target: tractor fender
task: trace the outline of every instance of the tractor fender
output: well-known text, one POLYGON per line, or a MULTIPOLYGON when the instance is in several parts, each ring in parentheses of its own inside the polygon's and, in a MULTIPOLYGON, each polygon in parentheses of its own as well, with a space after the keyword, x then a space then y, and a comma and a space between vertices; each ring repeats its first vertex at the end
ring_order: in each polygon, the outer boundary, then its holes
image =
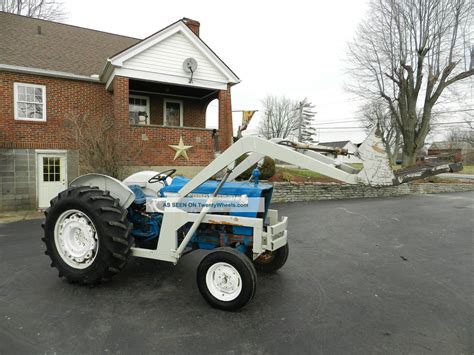
POLYGON ((97 187, 104 191, 109 191, 112 197, 118 199, 121 207, 127 209, 135 199, 135 195, 130 188, 120 181, 112 177, 106 175, 94 173, 91 173, 80 176, 75 179, 70 183, 70 187, 77 187, 82 186, 97 187))

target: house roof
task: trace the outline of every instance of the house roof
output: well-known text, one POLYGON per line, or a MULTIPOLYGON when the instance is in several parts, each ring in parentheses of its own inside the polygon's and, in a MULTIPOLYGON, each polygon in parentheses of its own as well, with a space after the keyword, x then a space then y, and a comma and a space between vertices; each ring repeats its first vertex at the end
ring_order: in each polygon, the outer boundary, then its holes
POLYGON ((0 64, 4 64, 70 73, 88 76, 101 73, 108 57, 139 42, 139 39, 94 30, 60 23, 0 12, 0 64))
POLYGON ((223 66, 224 70, 229 72, 234 78, 233 79, 237 81, 240 81, 239 77, 235 73, 202 39, 193 32, 189 30, 185 22, 186 18, 185 17, 167 26, 134 44, 128 47, 123 49, 109 58, 112 61, 121 56, 126 57, 126 53, 131 51, 135 48, 139 48, 144 45, 146 46, 146 42, 155 43, 160 41, 160 35, 164 33, 173 29, 173 27, 179 27, 180 24, 183 29, 188 29, 188 32, 195 40, 196 38, 198 46, 201 45, 203 50, 207 51, 223 66))
POLYGON ((325 142, 321 142, 317 144, 319 145, 331 147, 338 148, 342 148, 350 142, 349 140, 344 140, 346 141, 341 141, 325 142))
MULTIPOLYGON (((184 24, 183 20, 179 20, 154 34, 142 40, 135 38, 39 19, 8 13, 0 12, 0 68, 33 68, 41 70, 46 74, 50 72, 67 73, 83 77, 89 77, 102 74, 109 58, 117 58, 133 49, 138 48, 160 34, 177 25, 184 24)), ((215 57, 217 65, 230 74, 234 81, 238 82, 239 78, 235 74, 199 37, 192 34, 205 51, 209 51, 210 55, 215 57)))

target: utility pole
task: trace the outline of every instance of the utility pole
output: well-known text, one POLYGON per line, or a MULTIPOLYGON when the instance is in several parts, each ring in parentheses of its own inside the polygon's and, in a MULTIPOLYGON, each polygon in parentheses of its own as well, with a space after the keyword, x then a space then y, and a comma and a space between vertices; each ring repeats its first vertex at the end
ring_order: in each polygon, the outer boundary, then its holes
POLYGON ((298 137, 298 141, 301 142, 302 142, 302 135, 303 117, 303 101, 299 102, 299 120, 298 137))

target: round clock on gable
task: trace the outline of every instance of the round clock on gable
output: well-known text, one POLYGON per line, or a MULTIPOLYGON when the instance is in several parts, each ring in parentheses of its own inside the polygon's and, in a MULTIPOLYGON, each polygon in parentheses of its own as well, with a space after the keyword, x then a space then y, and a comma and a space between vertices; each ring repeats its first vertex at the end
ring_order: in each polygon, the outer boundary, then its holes
POLYGON ((190 74, 190 79, 189 83, 192 83, 193 77, 193 75, 196 70, 198 65, 197 60, 191 57, 184 60, 183 65, 183 69, 186 73, 190 74))

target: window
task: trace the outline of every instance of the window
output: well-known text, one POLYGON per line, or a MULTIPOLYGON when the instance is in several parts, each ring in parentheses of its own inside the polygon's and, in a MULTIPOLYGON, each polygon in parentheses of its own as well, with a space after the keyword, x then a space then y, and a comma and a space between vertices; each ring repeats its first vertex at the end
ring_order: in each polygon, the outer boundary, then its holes
POLYGON ((16 120, 42 121, 46 121, 46 87, 42 85, 27 84, 21 83, 14 83, 14 111, 16 120))
POLYGON ((130 124, 149 124, 149 98, 145 96, 129 95, 129 120, 130 124))
POLYGON ((43 181, 46 182, 56 182, 60 181, 60 158, 54 157, 43 157, 43 181))
POLYGON ((164 117, 163 124, 167 126, 183 126, 183 102, 179 100, 175 100, 165 99, 164 102, 164 117))

